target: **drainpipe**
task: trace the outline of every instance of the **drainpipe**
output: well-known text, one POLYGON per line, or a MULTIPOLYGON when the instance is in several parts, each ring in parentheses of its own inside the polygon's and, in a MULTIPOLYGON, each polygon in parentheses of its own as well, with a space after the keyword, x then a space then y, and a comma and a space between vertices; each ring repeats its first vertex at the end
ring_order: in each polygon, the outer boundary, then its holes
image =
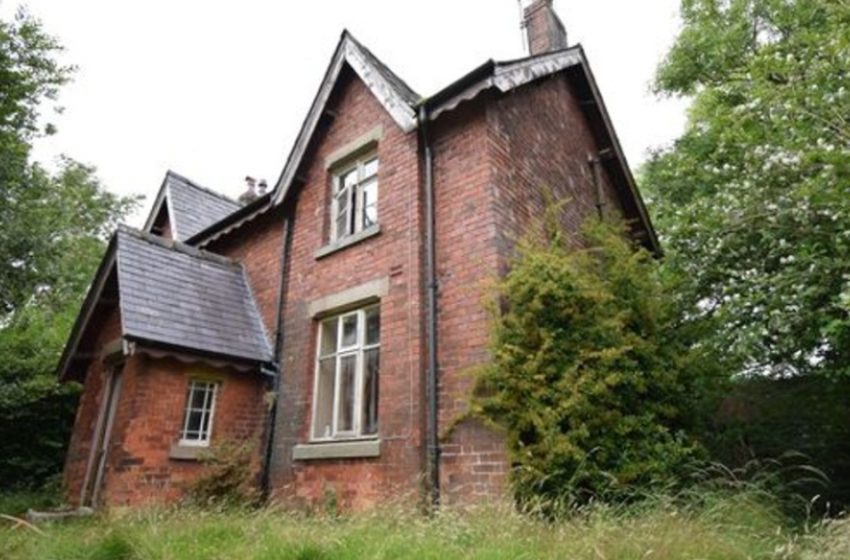
POLYGON ((613 154, 610 149, 602 149, 597 156, 592 155, 588 156, 588 162, 591 168, 591 172, 595 195, 595 204, 597 208, 598 216, 600 220, 604 218, 604 208, 605 204, 602 189, 602 182, 600 174, 600 168, 603 162, 613 158, 613 154))
POLYGON ((271 462, 273 453, 276 421, 283 369, 282 362, 282 356, 284 339, 283 324, 283 307, 285 303, 285 293, 290 255, 292 232, 294 218, 287 215, 284 219, 280 256, 280 271, 276 313, 276 322, 273 361, 271 365, 273 376, 273 392, 274 398, 269 411, 266 431, 267 435, 262 466, 261 479, 261 487, 263 499, 269 499, 271 484, 270 480, 271 462))
POLYGON ((427 335, 428 357, 426 376, 426 389, 427 411, 426 429, 427 465, 426 470, 430 502, 434 507, 440 504, 440 485, 439 466, 440 452, 438 428, 438 374, 437 351, 437 284, 435 260, 435 213, 434 206, 435 200, 433 174, 433 154, 428 133, 429 116, 426 108, 423 104, 419 109, 419 124, 424 152, 426 231, 426 271, 427 305, 427 335))

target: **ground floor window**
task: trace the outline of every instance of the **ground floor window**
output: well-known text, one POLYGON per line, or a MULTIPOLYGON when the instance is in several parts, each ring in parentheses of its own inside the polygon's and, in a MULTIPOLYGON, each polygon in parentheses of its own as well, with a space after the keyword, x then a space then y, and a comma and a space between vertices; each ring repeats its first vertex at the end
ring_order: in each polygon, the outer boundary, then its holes
POLYGON ((312 440, 327 440, 366 437, 378 434, 378 404, 380 345, 380 318, 378 306, 372 306, 324 319, 319 323, 317 361, 314 395, 312 440))
POLYGON ((208 446, 210 441, 216 397, 218 390, 218 383, 210 381, 191 380, 188 387, 183 425, 181 432, 180 444, 191 446, 208 446))

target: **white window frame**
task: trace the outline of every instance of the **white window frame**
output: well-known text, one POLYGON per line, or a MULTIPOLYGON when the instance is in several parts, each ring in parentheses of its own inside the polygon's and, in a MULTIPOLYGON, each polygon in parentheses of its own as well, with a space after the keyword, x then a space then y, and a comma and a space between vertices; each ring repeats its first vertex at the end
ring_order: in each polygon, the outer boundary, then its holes
MULTIPOLYGON (((366 318, 368 311, 377 310, 380 322, 380 312, 379 305, 370 305, 358 309, 324 317, 317 322, 316 359, 313 394, 313 405, 309 432, 311 442, 323 442, 349 440, 378 439, 380 421, 378 417, 375 433, 369 434, 362 434, 363 399, 366 365, 365 355, 368 351, 377 350, 380 361, 380 329, 377 343, 366 344, 366 318), (331 432, 330 436, 318 436, 316 423, 319 404, 319 388, 321 360, 334 358, 334 376, 332 406, 331 432), (355 355, 355 385, 353 430, 339 431, 339 405, 341 382, 341 359, 355 355), (322 342, 326 323, 332 320, 336 322, 337 347, 332 354, 322 355, 322 342), (343 318, 357 315, 357 339, 354 345, 342 347, 343 318)), ((380 387, 380 365, 377 382, 380 387)))
POLYGON ((359 156, 344 166, 334 171, 332 179, 331 198, 331 242, 338 241, 377 225, 379 220, 378 209, 379 183, 378 179, 380 164, 376 150, 372 150, 359 156), (375 223, 364 227, 363 188, 373 181, 375 185, 375 208, 376 212, 375 223), (344 196, 348 213, 346 231, 342 232, 338 231, 338 216, 340 211, 339 196, 345 190, 344 196), (348 187, 342 186, 342 179, 352 171, 356 171, 357 176, 354 184, 348 187), (366 164, 373 161, 377 164, 374 174, 366 176, 366 164))
POLYGON ((202 379, 191 379, 187 388, 183 422, 180 434, 179 445, 190 447, 209 447, 212 435, 213 426, 217 397, 219 390, 220 383, 215 381, 202 379), (200 429, 201 434, 205 434, 206 438, 187 438, 190 414, 193 410, 202 412, 202 417, 200 429), (199 409, 192 408, 193 397, 196 389, 203 385, 206 392, 204 400, 203 408, 199 409), (206 429, 204 429, 204 421, 206 418, 206 429), (212 387, 211 392, 206 388, 212 387))

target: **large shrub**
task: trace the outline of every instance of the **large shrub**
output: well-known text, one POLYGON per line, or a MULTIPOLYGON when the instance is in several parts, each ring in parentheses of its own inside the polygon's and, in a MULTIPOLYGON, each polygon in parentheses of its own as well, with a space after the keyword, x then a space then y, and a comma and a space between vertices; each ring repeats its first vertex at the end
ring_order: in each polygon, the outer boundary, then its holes
POLYGON ((650 490, 678 484, 693 461, 703 456, 703 450, 691 434, 706 387, 711 380, 712 362, 703 358, 703 350, 689 342, 689 330, 662 277, 658 262, 648 253, 627 241, 621 226, 592 221, 577 239, 567 239, 557 233, 543 236, 547 241, 522 241, 511 269, 499 286, 500 309, 494 310, 492 365, 480 372, 477 411, 506 430, 513 463, 513 484, 520 502, 537 497, 581 503, 593 498, 620 501, 650 490))

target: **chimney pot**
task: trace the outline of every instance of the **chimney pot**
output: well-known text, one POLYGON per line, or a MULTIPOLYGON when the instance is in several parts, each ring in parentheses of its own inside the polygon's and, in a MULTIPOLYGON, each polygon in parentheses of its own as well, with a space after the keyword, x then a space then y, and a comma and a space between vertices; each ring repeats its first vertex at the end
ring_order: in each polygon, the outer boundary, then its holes
POLYGON ((246 191, 241 194, 238 199, 240 203, 247 204, 258 198, 259 196, 257 193, 257 183, 256 179, 250 176, 246 176, 245 179, 246 187, 246 191))
POLYGON ((529 52, 532 56, 565 48, 568 46, 566 29, 555 11, 553 5, 553 0, 534 0, 523 9, 523 26, 526 33, 529 52))

